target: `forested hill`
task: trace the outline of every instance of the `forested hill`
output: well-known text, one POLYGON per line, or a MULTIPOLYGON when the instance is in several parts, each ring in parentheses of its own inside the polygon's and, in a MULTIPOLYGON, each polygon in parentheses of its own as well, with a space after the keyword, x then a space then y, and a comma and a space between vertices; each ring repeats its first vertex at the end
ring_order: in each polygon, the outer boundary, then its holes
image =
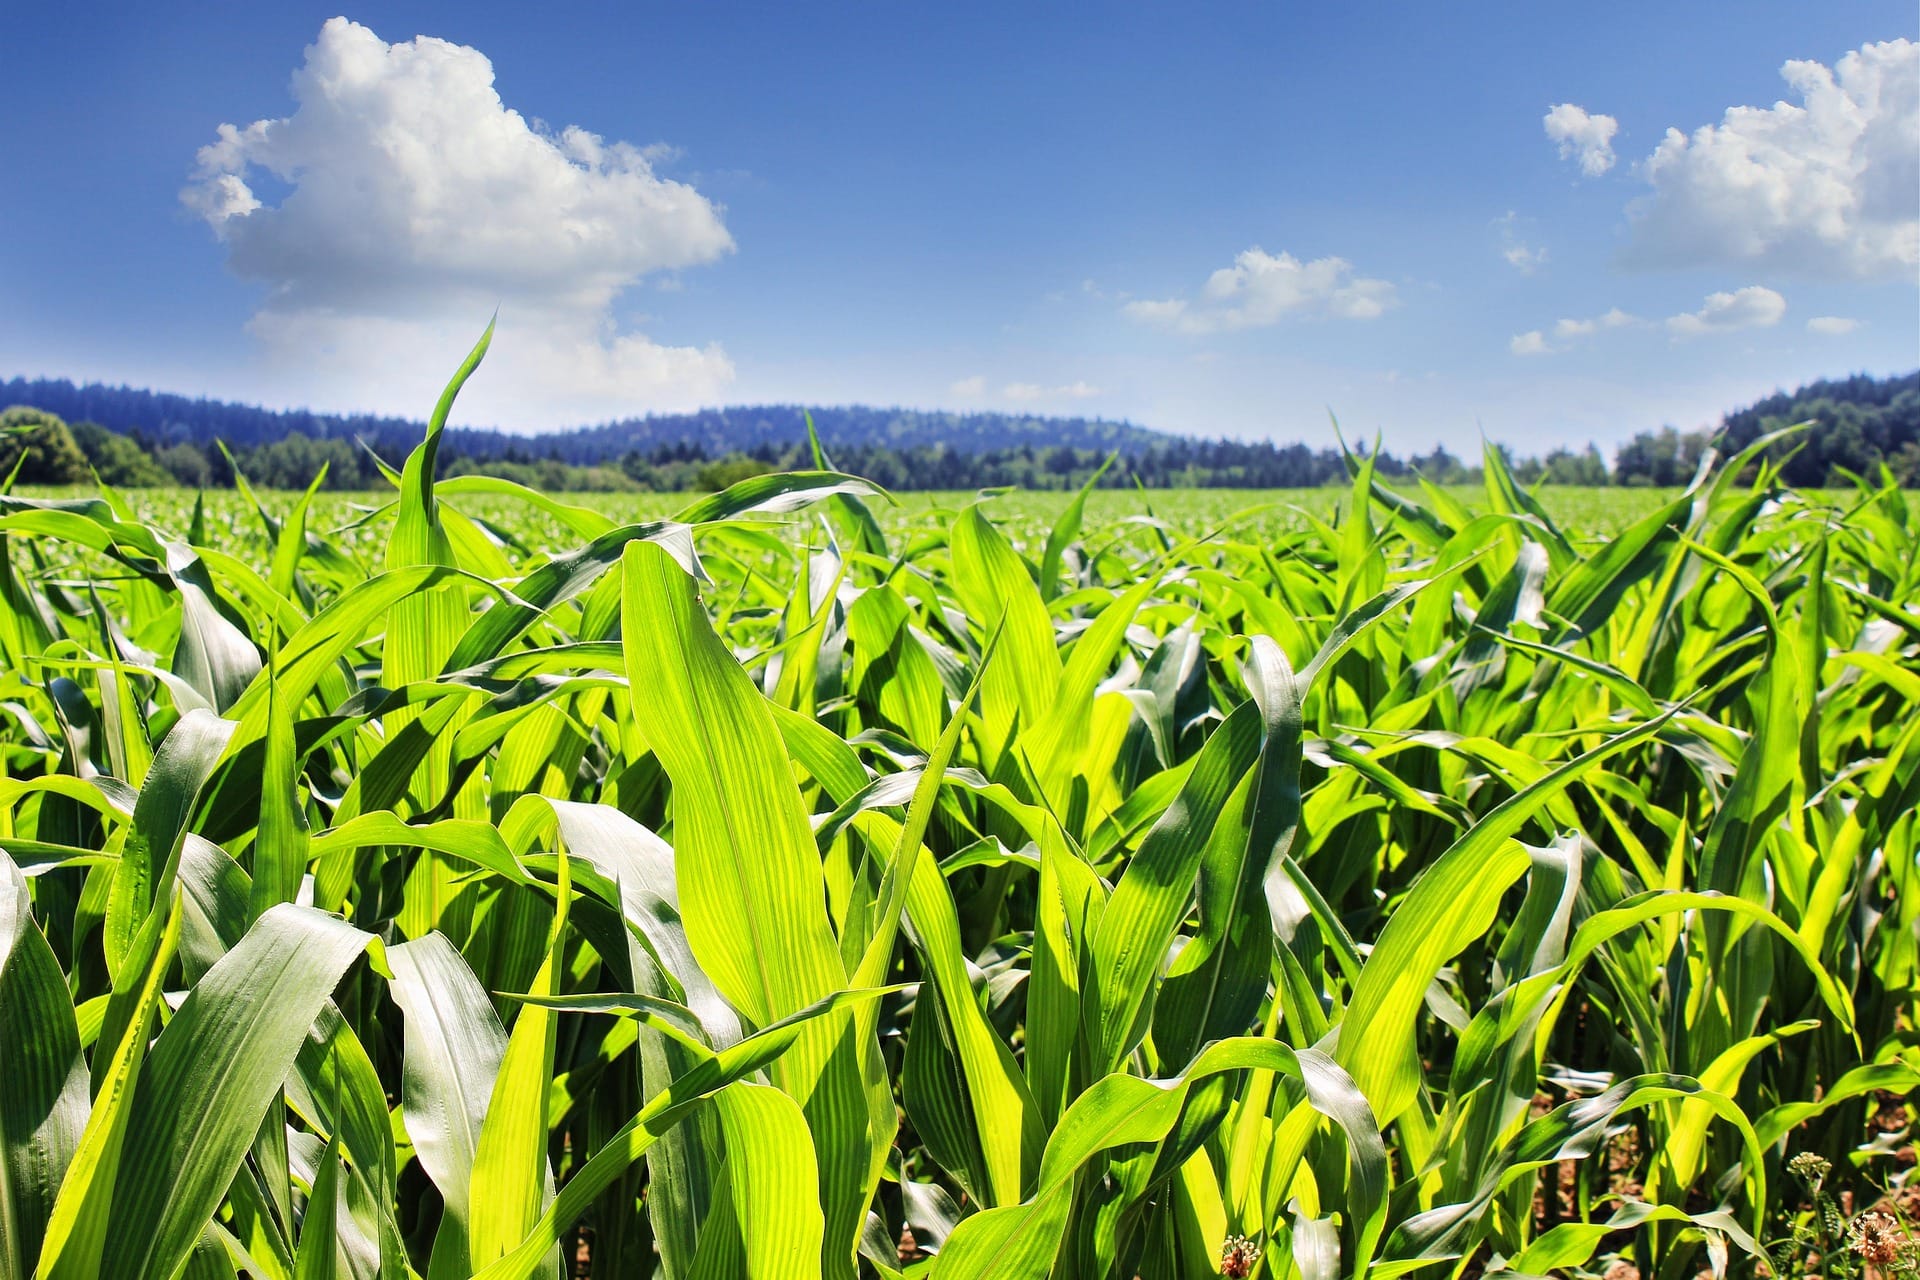
MULTIPOLYGON (((835 447, 908 447, 933 444, 964 453, 1053 445, 1132 455, 1175 438, 1134 424, 1097 419, 1000 413, 946 413, 894 408, 771 406, 721 408, 632 419, 523 436, 490 429, 449 429, 443 447, 453 454, 477 459, 530 456, 578 465, 606 464, 632 453, 650 455, 673 447, 711 457, 789 446, 806 440, 805 415, 810 411, 821 437, 835 447)), ((234 448, 254 448, 297 434, 312 439, 362 440, 385 456, 402 456, 422 436, 421 422, 394 417, 320 414, 302 410, 279 411, 248 405, 96 383, 76 385, 67 380, 14 378, 0 383, 0 406, 26 404, 72 422, 87 421, 161 445, 188 443, 206 447, 219 440, 234 448)))
MULTIPOLYGON (((421 438, 422 424, 404 419, 286 412, 138 390, 46 380, 0 381, 0 477, 20 466, 21 484, 83 483, 92 475, 116 487, 233 485, 236 467, 256 485, 303 489, 324 467, 329 488, 368 489, 382 484, 375 453, 396 465, 421 438)), ((1104 420, 851 407, 811 410, 836 465, 895 489, 964 489, 1004 485, 1075 488, 1096 475, 1109 486, 1291 488, 1346 482, 1347 463, 1331 444, 1196 440, 1104 420)), ((1920 372, 1885 378, 1864 376, 1816 382, 1729 413, 1715 430, 1644 429, 1620 446, 1610 466, 1595 447, 1555 447, 1538 457, 1507 455, 1521 482, 1674 486, 1686 483, 1715 433, 1732 450, 1778 428, 1809 421, 1815 425, 1775 442, 1767 451, 1789 484, 1808 486, 1845 483, 1848 474, 1878 479, 1883 465, 1899 485, 1920 486, 1920 372)), ((811 466, 802 407, 774 406, 658 416, 534 436, 470 429, 448 431, 440 455, 445 474, 480 472, 547 489, 713 489, 757 472, 811 466)), ((1479 466, 1437 447, 1423 456, 1376 455, 1377 472, 1393 478, 1414 471, 1439 484, 1479 479, 1479 466)))

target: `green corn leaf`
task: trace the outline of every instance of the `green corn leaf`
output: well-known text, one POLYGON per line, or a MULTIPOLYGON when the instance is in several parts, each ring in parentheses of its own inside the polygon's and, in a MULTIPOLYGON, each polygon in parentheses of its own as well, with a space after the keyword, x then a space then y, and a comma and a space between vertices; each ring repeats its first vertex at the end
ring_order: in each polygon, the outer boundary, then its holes
POLYGON ((433 1250, 432 1275, 463 1275, 472 1269, 467 1241, 471 1216, 469 1194, 483 1124, 508 1042, 486 994, 463 959, 443 935, 434 933, 389 949, 387 956, 394 976, 389 988, 404 1018, 403 1105, 406 1128, 415 1155, 445 1200, 446 1214, 433 1250))
POLYGON ((1499 1189, 1514 1179, 1558 1161, 1584 1158, 1596 1151, 1620 1114, 1664 1099, 1685 1099, 1705 1106, 1739 1130, 1750 1162, 1748 1171, 1764 1203, 1765 1176, 1755 1135, 1746 1117, 1732 1101, 1686 1076, 1652 1073, 1623 1080, 1597 1095, 1571 1101, 1524 1127, 1482 1171, 1478 1191, 1471 1199, 1414 1215, 1398 1225, 1385 1247, 1378 1274, 1392 1276, 1434 1261, 1470 1254, 1481 1233, 1482 1215, 1499 1189))
POLYGON ((93 1106, 56 1198, 35 1274, 41 1280, 89 1280, 102 1274, 101 1263, 106 1246, 120 1168, 132 1118, 138 1109, 136 1087, 148 1048, 148 1028, 160 1001, 162 981, 178 944, 181 913, 177 907, 159 915, 166 922, 156 938, 151 961, 144 971, 136 1002, 122 1030, 96 1048, 95 1093, 93 1106))
POLYGON ((953 584, 956 595, 984 636, 999 633, 1004 654, 983 687, 983 709, 993 760, 1003 744, 1011 744, 1018 726, 1036 726, 1043 720, 1061 681, 1062 665, 1046 606, 1024 562, 976 505, 966 509, 953 528, 953 584))
POLYGON ((663 551, 647 543, 633 543, 625 551, 623 628, 636 720, 676 785, 675 850, 686 929, 695 956, 726 998, 757 1024, 768 1025, 833 991, 844 977, 822 899, 817 855, 768 705, 710 628, 688 574, 663 551))
POLYGON ((681 524, 697 524, 722 521, 753 513, 772 515, 792 511, 836 495, 857 497, 886 496, 885 491, 868 480, 828 471, 797 471, 749 477, 678 512, 674 519, 681 524))
POLYGON ((260 814, 252 861, 252 910, 256 917, 276 903, 296 900, 307 865, 309 853, 308 823, 296 791, 300 765, 291 718, 292 711, 270 687, 265 763, 261 784, 260 814))
POLYGON ((729 1153, 727 1168, 730 1195, 715 1211, 731 1215, 731 1223, 716 1223, 711 1215, 702 1229, 701 1253, 696 1259, 693 1276, 739 1275, 756 1280, 800 1280, 817 1275, 824 1228, 819 1202, 815 1157, 806 1119, 797 1105, 781 1091, 741 1081, 722 1089, 713 1098, 729 1153), (708 1261, 709 1231, 721 1238, 717 1248, 735 1267, 708 1261))
POLYGON ((475 1275, 474 1280, 526 1280, 581 1212, 665 1133, 684 1120, 716 1092, 779 1059, 814 1021, 881 994, 873 991, 842 991, 742 1040, 682 1075, 653 1098, 596 1152, 561 1189, 530 1234, 509 1254, 475 1275))
POLYGON ((33 920, 27 882, 11 859, 0 853, 0 1045, 4 1045, 5 1069, 0 1072, 0 1275, 25 1278, 33 1272, 61 1184, 79 1146, 89 1111, 88 1076, 72 1002, 57 958, 33 920))
POLYGON ((189 546, 168 542, 165 546, 168 571, 180 596, 182 611, 181 636, 173 658, 174 673, 195 688, 212 708, 224 712, 246 689, 262 669, 260 655, 249 637, 222 613, 215 600, 213 585, 201 560, 189 546))
POLYGON ((1093 966, 1084 1010, 1089 1041, 1100 1049, 1100 1069, 1112 1071, 1146 1032, 1145 1016, 1154 979, 1165 962, 1168 946, 1191 901, 1202 856, 1235 788, 1258 759, 1265 735, 1261 709, 1251 698, 1226 718, 1208 739, 1176 800, 1150 831, 1106 905, 1093 939, 1093 966))
POLYGON ((987 1210, 959 1223, 939 1255, 933 1273, 937 1280, 1012 1279, 1046 1277, 1062 1239, 1078 1173, 1095 1155, 1123 1145, 1163 1142, 1178 1119, 1192 1085, 1219 1072, 1252 1068, 1275 1071, 1300 1082, 1314 1107, 1339 1127, 1348 1142, 1355 1196, 1350 1208, 1358 1252, 1358 1271, 1363 1271, 1383 1222, 1387 1184, 1386 1152, 1377 1127, 1352 1080, 1325 1056, 1309 1049, 1298 1053, 1275 1041, 1249 1039, 1222 1040, 1204 1050, 1180 1077, 1157 1081, 1116 1074, 1100 1080, 1069 1107, 1050 1139, 1035 1194, 1020 1205, 987 1210))
POLYGON ((1059 593, 1060 566, 1066 549, 1080 533, 1088 496, 1097 487, 1100 480, 1118 458, 1118 453, 1111 453, 1092 474, 1066 506, 1049 532, 1040 568, 1039 583, 1043 600, 1054 600, 1059 593))
POLYGON ((202 790, 234 732, 234 724, 199 709, 184 716, 163 743, 136 803, 133 822, 114 880, 104 936, 110 962, 125 962, 136 932, 143 926, 156 901, 166 901, 183 834, 202 790))
POLYGON ((1513 1270, 1521 1274, 1550 1275, 1585 1265, 1607 1236, 1655 1222, 1668 1222, 1693 1226, 1723 1234, 1753 1257, 1765 1257, 1758 1243, 1731 1215, 1723 1211, 1690 1214, 1676 1207, 1629 1200, 1604 1221, 1560 1223, 1541 1235, 1513 1260, 1513 1270))
POLYGON ((141 1068, 114 1192, 103 1266, 108 1275, 168 1274, 185 1260, 206 1222, 213 1216, 270 1103, 292 1067, 305 1034, 349 964, 373 942, 368 935, 310 909, 282 903, 266 912, 234 949, 214 965, 190 993, 141 1068))
MULTIPOLYGON (((516 1019, 485 1107, 484 1117, 474 1148, 467 1201, 469 1254, 473 1267, 483 1267, 507 1253, 531 1229, 552 1194, 552 1174, 546 1157, 549 1124, 548 1103, 552 1087, 557 1028, 554 1012, 541 1004, 526 1004, 516 1019), (471 1206, 485 1206, 482 1212, 474 1213, 471 1206)), ((535 996, 558 995, 566 923, 572 895, 569 865, 564 855, 559 863, 558 904, 547 939, 546 956, 532 985, 535 996)))
POLYGON ((293 1280, 333 1280, 347 1271, 341 1260, 339 1236, 339 1218, 341 1207, 342 1165, 337 1141, 329 1144, 321 1156, 319 1172, 314 1181, 303 1218, 293 1273, 293 1280))
POLYGON ((1353 1074, 1377 1116, 1391 1123, 1413 1102, 1421 1082, 1413 1022, 1440 965, 1487 929, 1502 896, 1528 865, 1527 855, 1511 838, 1536 811, 1584 773, 1649 737, 1671 716, 1671 712, 1611 737, 1509 797, 1466 832, 1428 868, 1390 918, 1362 971, 1340 1028, 1336 1059, 1353 1074))
POLYGON ((1242 785, 1242 807, 1215 830, 1201 858, 1198 884, 1199 926, 1171 966, 1156 1003, 1155 1040, 1161 1060, 1170 1064, 1188 1062, 1203 1044, 1243 1032, 1255 1021, 1274 954, 1267 913, 1258 910, 1266 881, 1292 844, 1300 817, 1301 691, 1279 647, 1265 637, 1256 637, 1246 678, 1262 716, 1263 741, 1242 785))

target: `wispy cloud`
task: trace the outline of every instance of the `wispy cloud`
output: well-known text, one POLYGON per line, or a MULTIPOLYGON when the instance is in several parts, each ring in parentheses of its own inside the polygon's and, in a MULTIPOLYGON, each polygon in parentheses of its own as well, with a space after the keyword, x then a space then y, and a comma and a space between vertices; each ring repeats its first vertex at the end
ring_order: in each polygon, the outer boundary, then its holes
POLYGON ((1011 383, 1002 388, 1002 394, 1007 400, 1024 403, 1053 400, 1076 400, 1096 397, 1105 393, 1099 388, 1082 380, 1068 384, 1052 386, 1022 382, 1011 383))
POLYGON ((1523 274, 1531 275, 1547 263, 1549 255, 1545 248, 1531 245, 1521 238, 1520 231, 1521 220, 1517 212, 1511 210, 1493 222, 1498 232, 1501 256, 1505 261, 1523 274))
POLYGON ((1669 332, 1677 339, 1698 337, 1710 334, 1776 325, 1788 309, 1784 297, 1774 290, 1761 286, 1750 286, 1730 292, 1717 292, 1709 295, 1698 311, 1672 316, 1665 321, 1669 332))
POLYGON ((1509 348, 1514 355, 1547 355, 1567 350, 1573 343, 1593 336, 1601 331, 1644 325, 1645 321, 1616 307, 1598 316, 1590 318, 1561 318, 1552 326, 1553 342, 1549 342, 1544 330, 1531 330, 1510 339, 1509 348))
POLYGON ((1239 254, 1232 265, 1213 272, 1196 299, 1137 300, 1124 305, 1122 313, 1137 321, 1189 334, 1205 334, 1273 325, 1292 315, 1319 315, 1350 319, 1373 319, 1399 303, 1395 286, 1389 281, 1356 276, 1351 263, 1340 257, 1325 257, 1305 262, 1284 251, 1275 256, 1256 246, 1239 254))

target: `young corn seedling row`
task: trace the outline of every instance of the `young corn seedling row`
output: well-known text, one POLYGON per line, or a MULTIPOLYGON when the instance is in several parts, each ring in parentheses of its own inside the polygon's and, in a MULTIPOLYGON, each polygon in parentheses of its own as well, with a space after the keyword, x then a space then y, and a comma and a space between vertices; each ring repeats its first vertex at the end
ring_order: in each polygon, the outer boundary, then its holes
POLYGON ((119 495, 0 499, 0 1277, 89 1278, 925 1277, 968 1280, 1600 1274, 1658 1277, 1909 1268, 1920 897, 1920 546, 1901 495, 1865 479, 1841 501, 1797 496, 1750 449, 1603 542, 1560 527, 1489 451, 1485 503, 1383 488, 1360 456, 1334 519, 1187 529, 1152 517, 1086 528, 1083 493, 1046 529, 997 522, 992 498, 899 519, 876 488, 831 469, 753 478, 658 522, 630 524, 494 479, 435 480, 437 438, 482 340, 380 507, 325 530, 311 500, 140 515, 119 495), (462 513, 481 497, 524 521, 462 513))

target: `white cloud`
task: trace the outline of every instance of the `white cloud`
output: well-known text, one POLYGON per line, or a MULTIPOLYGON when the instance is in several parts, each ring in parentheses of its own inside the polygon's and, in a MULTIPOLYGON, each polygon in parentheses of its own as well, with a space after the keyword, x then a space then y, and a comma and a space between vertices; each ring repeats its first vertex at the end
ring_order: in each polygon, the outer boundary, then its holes
POLYGON ((1843 56, 1832 69, 1816 61, 1788 61, 1780 73, 1802 102, 1727 109, 1720 124, 1701 126, 1689 136, 1673 128, 1639 169, 1653 191, 1628 207, 1633 236, 1626 261, 1640 266, 1692 266, 1703 262, 1751 264, 1816 276, 1914 281, 1920 262, 1920 44, 1903 39, 1864 46, 1843 56))
POLYGON ((974 375, 969 377, 957 380, 949 385, 949 393, 955 397, 968 398, 978 398, 986 393, 986 378, 982 375, 974 375))
POLYGON ((1850 333, 1861 327, 1861 322, 1852 318, 1836 316, 1818 316, 1809 319, 1806 325, 1807 332, 1830 336, 1838 336, 1850 333))
POLYGON ((1030 402, 1043 400, 1084 399, 1103 395, 1102 389, 1082 381, 1050 387, 1032 383, 1011 383, 1002 388, 1002 394, 1006 399, 1017 402, 1030 402))
POLYGON ((1533 330, 1514 336, 1509 343, 1511 353, 1517 355, 1547 355, 1565 351, 1576 340, 1588 338, 1603 331, 1635 326, 1646 323, 1639 318, 1616 307, 1598 316, 1590 318, 1561 318, 1552 328, 1553 337, 1561 346, 1549 342, 1543 330, 1533 330))
POLYGON ((1700 311, 1675 315, 1666 321, 1667 328, 1677 339, 1751 328, 1768 327, 1778 323, 1786 311, 1786 301, 1778 292, 1761 286, 1750 286, 1731 292, 1716 292, 1709 295, 1700 311))
POLYGON ((1548 255, 1544 248, 1533 248, 1521 243, 1513 243, 1503 247, 1502 254, 1504 260, 1524 274, 1531 274, 1547 261, 1548 255))
POLYGON ((1563 318, 1555 323, 1555 336, 1563 340, 1589 336, 1599 331, 1630 326, 1639 323, 1638 318, 1616 307, 1597 317, 1586 319, 1563 318))
POLYGON ((1561 158, 1578 158, 1582 172, 1588 177, 1599 177, 1614 167, 1615 157, 1611 142, 1618 129, 1618 122, 1614 117, 1602 114, 1595 115, 1574 104, 1564 103, 1553 106, 1542 119, 1547 137, 1557 143, 1561 158))
POLYGON ((366 27, 336 17, 327 22, 292 78, 293 114, 240 127, 222 125, 181 198, 218 233, 237 275, 266 284, 267 295, 249 327, 277 362, 312 375, 348 377, 364 407, 423 413, 445 373, 445 352, 466 346, 498 305, 501 331, 471 394, 503 426, 545 426, 711 400, 731 380, 734 366, 719 347, 667 347, 615 323, 615 299, 643 277, 711 262, 734 247, 718 208, 693 188, 654 173, 672 150, 611 142, 573 125, 554 133, 503 105, 494 87, 492 63, 477 50, 428 37, 388 45, 366 27), (262 199, 249 183, 263 169, 287 189, 277 202, 262 199))
POLYGON ((1548 253, 1545 248, 1531 246, 1523 241, 1518 234, 1519 216, 1516 211, 1510 211, 1493 222, 1499 230, 1501 253, 1504 260, 1525 275, 1531 275, 1548 261, 1548 253))
POLYGON ((1214 271, 1196 299, 1139 300, 1127 303, 1121 310, 1131 319, 1186 333, 1201 334, 1268 326, 1291 314, 1325 315, 1353 319, 1372 319, 1398 303, 1395 287, 1390 281, 1353 276, 1352 264, 1339 257, 1326 257, 1303 263, 1288 252, 1273 255, 1256 246, 1238 254, 1232 266, 1214 271))

